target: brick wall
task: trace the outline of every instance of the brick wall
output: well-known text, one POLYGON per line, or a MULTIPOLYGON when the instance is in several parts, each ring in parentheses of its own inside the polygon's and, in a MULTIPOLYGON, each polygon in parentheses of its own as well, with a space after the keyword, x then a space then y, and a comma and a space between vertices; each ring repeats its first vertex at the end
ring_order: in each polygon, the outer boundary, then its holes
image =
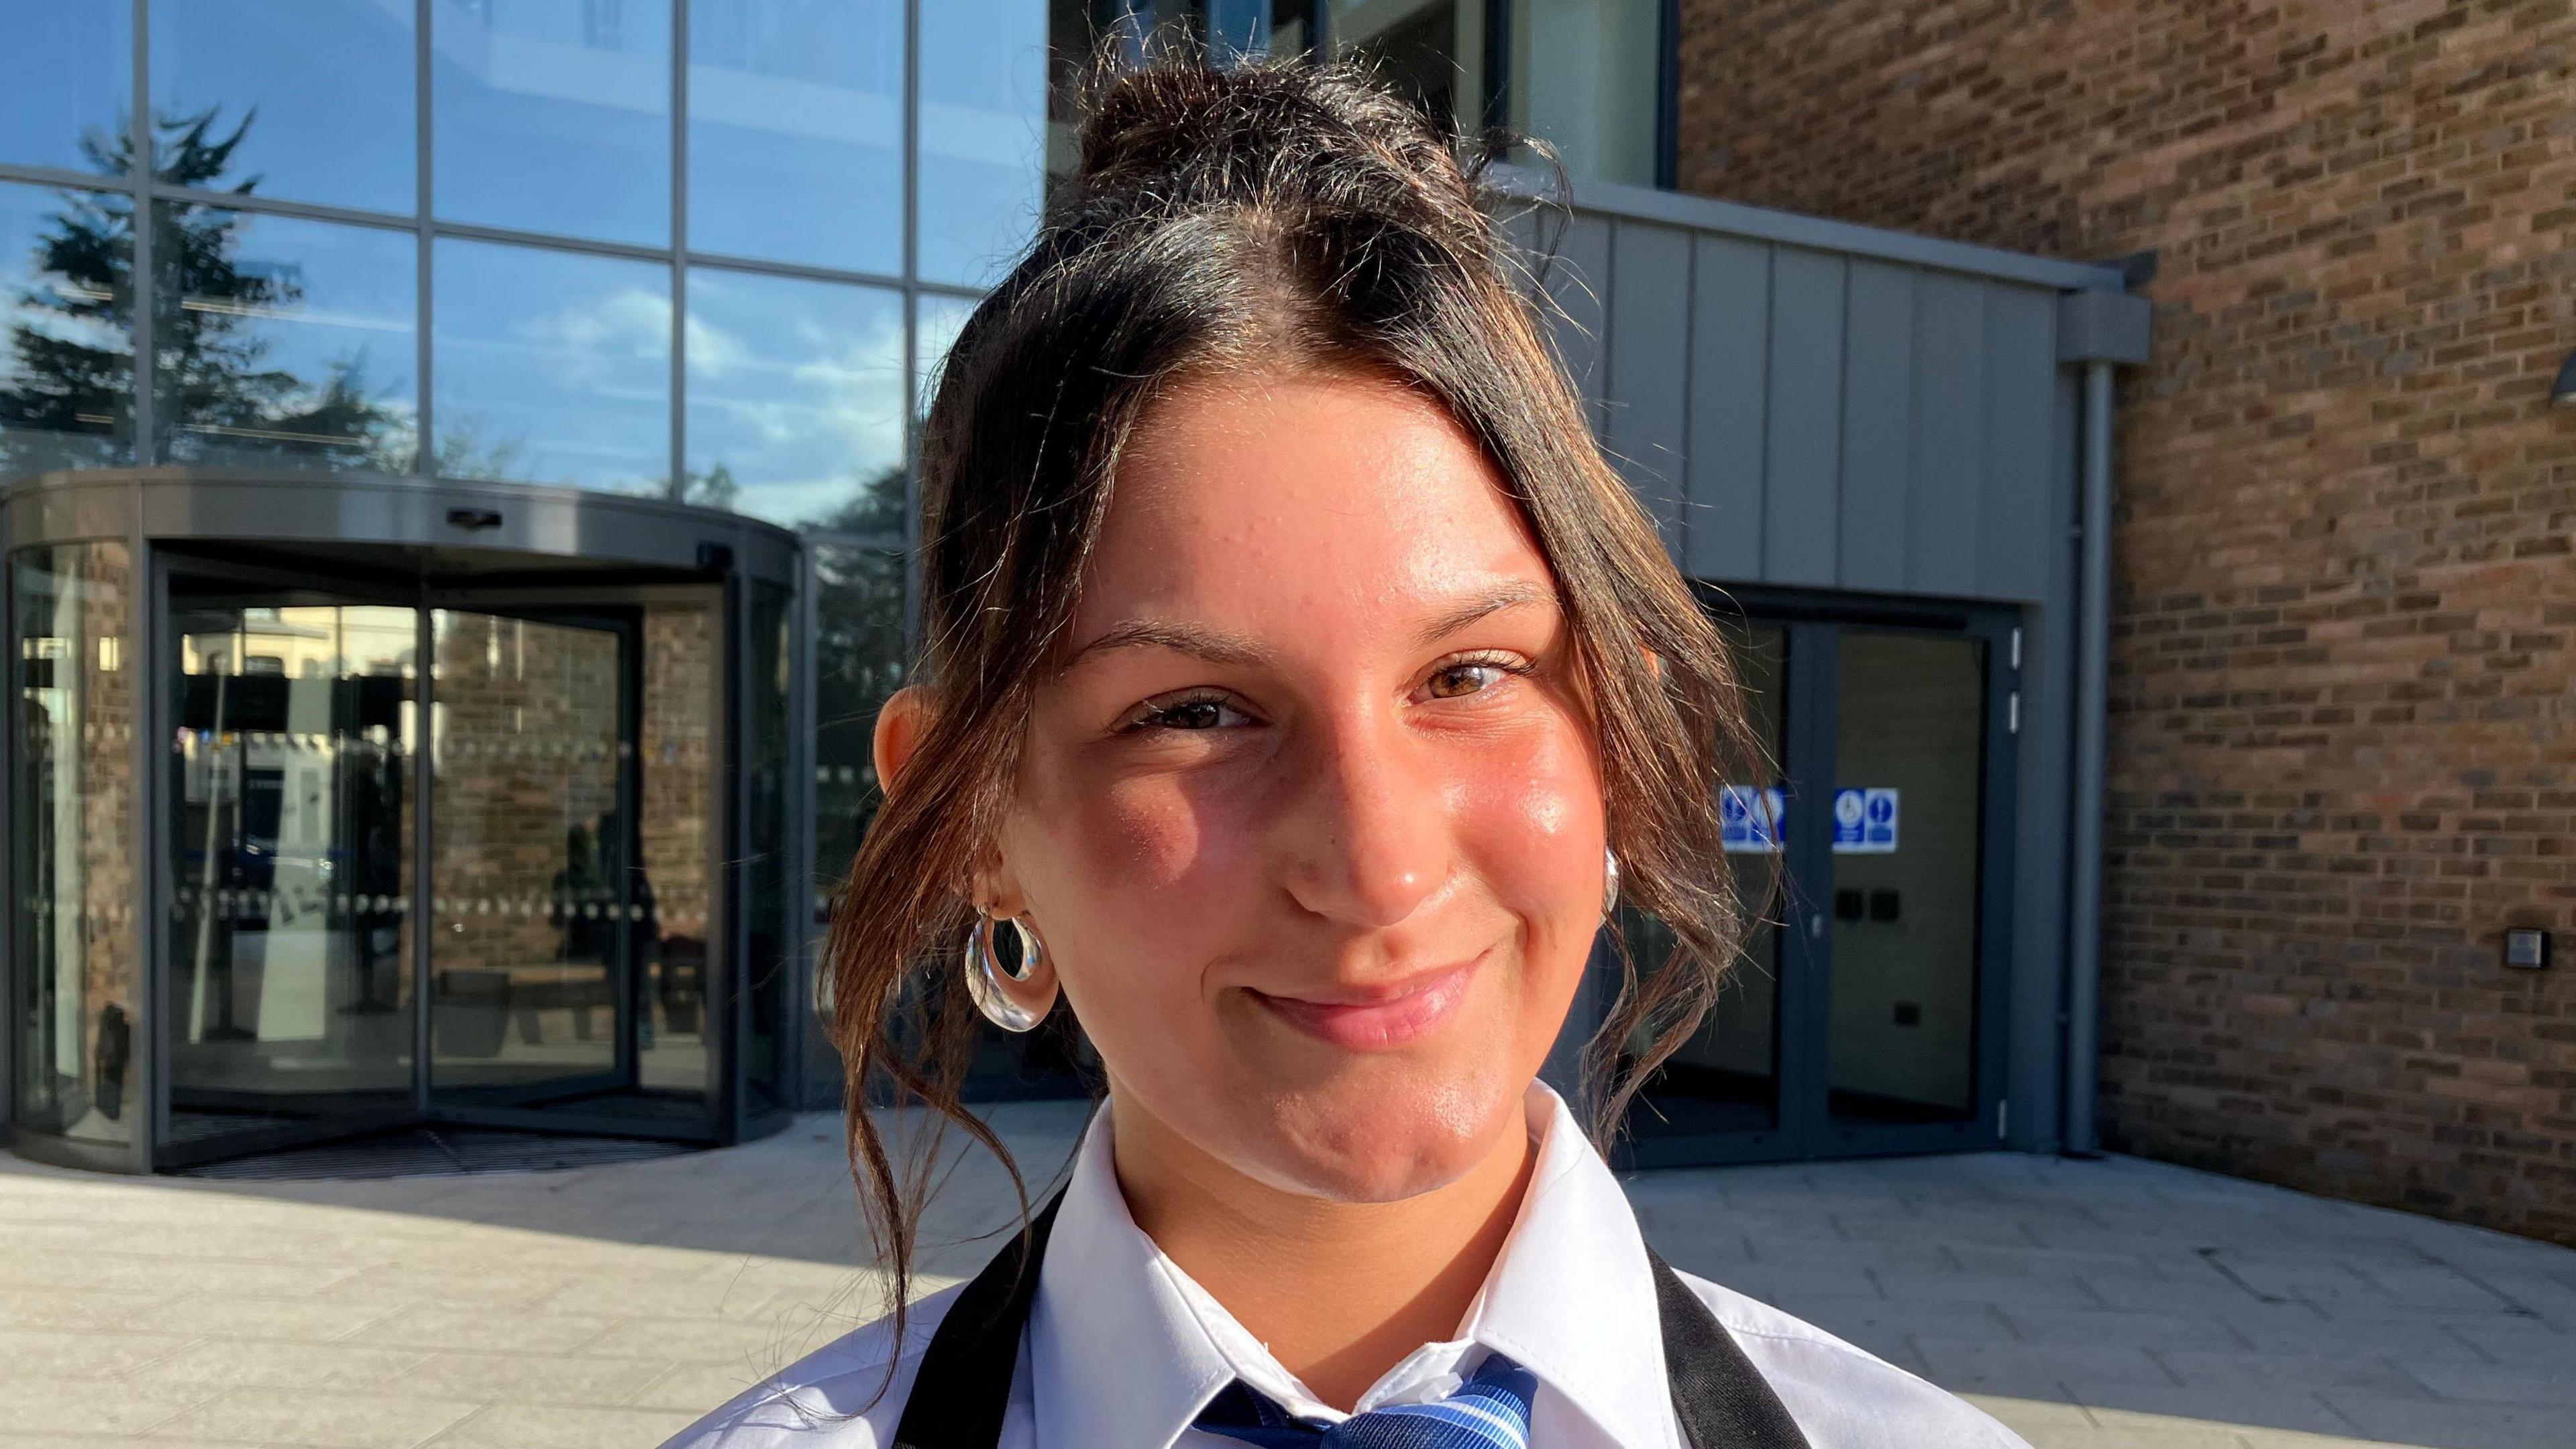
POLYGON ((2496 964, 2507 924, 2576 928, 2576 562, 2576 409, 2547 406, 2550 377, 2576 341, 2576 19, 2567 0, 2303 0, 1683 0, 1680 172, 1685 188, 1743 201, 2065 256, 2158 252, 2156 360, 2122 384, 2103 1114, 2114 1147, 2576 1243, 2576 959, 2536 974, 2496 964))

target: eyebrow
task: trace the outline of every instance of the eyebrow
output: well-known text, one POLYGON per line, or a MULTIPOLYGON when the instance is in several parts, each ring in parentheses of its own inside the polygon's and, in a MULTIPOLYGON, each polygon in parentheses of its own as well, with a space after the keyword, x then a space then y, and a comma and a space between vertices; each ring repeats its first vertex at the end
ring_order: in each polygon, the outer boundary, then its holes
MULTIPOLYGON (((1129 648, 1162 648, 1224 666, 1246 666, 1264 662, 1269 653, 1254 641, 1234 633, 1198 625, 1137 619, 1113 626, 1067 657, 1061 671, 1068 671, 1094 654, 1129 648)), ((1560 605, 1554 589, 1526 581, 1512 581, 1476 594, 1428 622, 1416 637, 1418 646, 1427 646, 1502 610, 1529 604, 1560 605)))

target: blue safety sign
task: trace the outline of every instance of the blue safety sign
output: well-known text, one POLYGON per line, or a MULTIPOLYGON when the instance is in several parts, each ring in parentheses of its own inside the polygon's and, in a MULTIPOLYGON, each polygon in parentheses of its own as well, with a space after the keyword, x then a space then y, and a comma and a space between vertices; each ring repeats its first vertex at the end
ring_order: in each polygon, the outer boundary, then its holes
POLYGON ((1833 852, 1843 854, 1870 853, 1894 853, 1899 849, 1900 791, 1892 787, 1838 788, 1833 801, 1833 852))
POLYGON ((1722 848, 1728 853, 1777 853, 1782 849, 1785 836, 1785 792, 1781 787, 1723 786, 1719 800, 1722 848))

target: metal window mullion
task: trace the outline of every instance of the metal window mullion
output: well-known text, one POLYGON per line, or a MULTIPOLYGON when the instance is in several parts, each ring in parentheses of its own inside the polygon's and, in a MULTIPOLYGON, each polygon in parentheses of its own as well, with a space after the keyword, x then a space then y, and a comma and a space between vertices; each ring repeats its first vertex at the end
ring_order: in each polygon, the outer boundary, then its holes
POLYGON ((711 267, 729 271, 761 274, 786 278, 873 286, 883 288, 902 288, 905 280, 899 275, 691 250, 684 254, 685 261, 693 267, 711 267))
POLYGON ((49 187, 58 187, 97 192, 118 190, 123 186, 116 178, 95 173, 49 166, 0 162, 0 180, 49 187))
POLYGON ((1660 189, 1672 190, 1678 186, 1680 0, 1659 0, 1655 45, 1657 74, 1655 154, 1653 158, 1653 184, 1660 189))
POLYGON ((919 564, 922 498, 919 455, 921 411, 918 306, 921 295, 917 233, 919 217, 921 0, 907 0, 904 7, 901 220, 901 259, 904 287, 902 292, 905 370, 903 382, 903 447, 905 495, 902 640, 906 656, 916 655, 919 645, 922 583, 919 564))
POLYGON ((159 869, 162 824, 156 806, 177 783, 166 778, 167 761, 157 757, 156 742, 168 738, 167 699, 155 686, 161 676, 157 655, 167 603, 166 583, 148 546, 139 482, 134 488, 125 585, 129 603, 120 666, 127 674, 132 783, 127 792, 128 840, 137 899, 130 904, 136 915, 135 1009, 129 1013, 129 1030, 143 1039, 130 1042, 128 1058, 132 1097, 141 1110, 128 1109, 135 1126, 134 1163, 139 1174, 153 1170, 154 1152, 168 1134, 168 1025, 161 1008, 168 1000, 167 915, 159 903, 172 899, 159 869))
POLYGON ((134 462, 141 467, 159 462, 154 440, 158 423, 154 401, 157 384, 155 364, 154 293, 151 198, 154 165, 150 101, 148 0, 131 0, 131 101, 129 119, 130 164, 123 182, 131 204, 132 254, 130 282, 131 408, 134 462))
POLYGON ((435 842, 432 800, 435 785, 432 743, 435 737, 435 613, 425 570, 415 585, 414 737, 408 742, 414 862, 409 881, 412 960, 413 1104, 415 1113, 425 1114, 431 1109, 433 1093, 432 968, 435 842))
POLYGON ((686 365, 688 156, 687 133, 690 0, 674 0, 671 44, 670 127, 670 241, 669 476, 668 495, 675 501, 686 501, 689 485, 686 410, 686 365))
POLYGON ((276 215, 393 230, 409 230, 415 225, 415 219, 396 213, 263 196, 254 193, 222 191, 152 181, 147 188, 156 200, 181 202, 247 214, 276 215))
POLYGON ((433 85, 432 0, 414 0, 415 157, 415 208, 411 223, 415 241, 416 291, 415 305, 416 441, 414 472, 421 477, 435 476, 437 464, 433 383, 434 353, 432 325, 434 232, 432 223, 433 193, 432 172, 433 154, 431 90, 433 85))
POLYGON ((430 228, 437 236, 615 257, 658 263, 668 262, 672 255, 671 248, 558 235, 452 221, 435 221, 430 228))

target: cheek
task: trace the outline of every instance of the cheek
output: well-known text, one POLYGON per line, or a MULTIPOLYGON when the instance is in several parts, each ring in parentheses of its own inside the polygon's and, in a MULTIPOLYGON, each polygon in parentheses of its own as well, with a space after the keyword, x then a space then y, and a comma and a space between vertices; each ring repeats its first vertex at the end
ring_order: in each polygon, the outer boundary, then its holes
POLYGON ((1552 936, 1573 930, 1588 943, 1599 913, 1605 828, 1598 772, 1583 741, 1567 732, 1548 731, 1517 742, 1510 751, 1487 751, 1456 781, 1451 797, 1462 852, 1504 907, 1536 931, 1552 936))
POLYGON ((1191 990, 1189 974, 1222 952, 1259 896, 1259 813, 1166 777, 1123 781, 1044 781, 1025 793, 1009 833, 1011 849, 1033 918, 1042 925, 1078 1007, 1094 1014, 1133 1009, 1169 1014, 1176 993, 1191 990))

